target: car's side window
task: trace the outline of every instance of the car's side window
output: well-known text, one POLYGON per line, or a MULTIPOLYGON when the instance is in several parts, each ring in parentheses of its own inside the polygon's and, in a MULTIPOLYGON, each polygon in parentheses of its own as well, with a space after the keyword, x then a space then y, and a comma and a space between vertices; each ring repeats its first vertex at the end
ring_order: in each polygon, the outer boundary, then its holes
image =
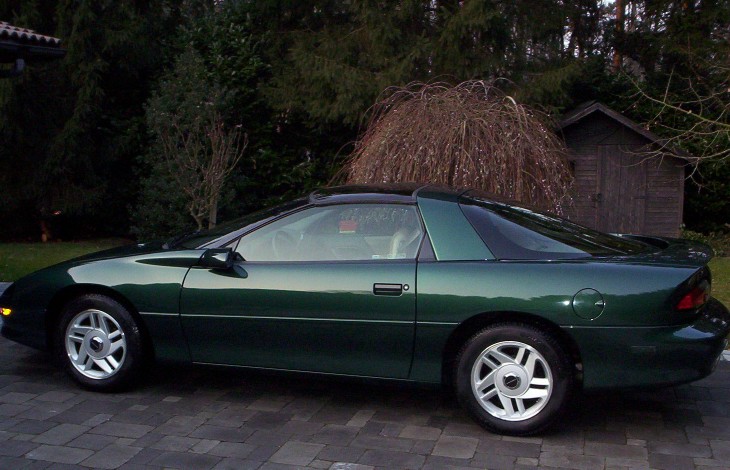
POLYGON ((341 261, 415 259, 424 232, 415 206, 396 204, 345 204, 332 206, 311 207, 271 223, 243 237, 238 245, 237 250, 246 261, 341 261))

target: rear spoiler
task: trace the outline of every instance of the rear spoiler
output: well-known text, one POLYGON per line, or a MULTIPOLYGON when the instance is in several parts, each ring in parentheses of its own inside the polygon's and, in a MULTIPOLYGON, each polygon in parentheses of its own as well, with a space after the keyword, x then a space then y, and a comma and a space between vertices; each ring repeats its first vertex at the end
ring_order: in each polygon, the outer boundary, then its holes
POLYGON ((624 238, 635 240, 642 242, 657 248, 654 252, 638 256, 644 258, 648 261, 667 262, 690 266, 701 267, 705 266, 714 256, 714 252, 711 247, 703 243, 695 241, 683 239, 660 237, 654 237, 634 235, 618 235, 624 238))

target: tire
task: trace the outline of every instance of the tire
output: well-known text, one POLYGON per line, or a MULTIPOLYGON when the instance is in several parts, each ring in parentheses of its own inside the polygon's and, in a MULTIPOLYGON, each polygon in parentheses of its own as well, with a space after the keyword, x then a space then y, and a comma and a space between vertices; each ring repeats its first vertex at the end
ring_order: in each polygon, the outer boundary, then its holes
POLYGON ((541 432, 553 423, 560 415, 569 401, 573 390, 572 366, 568 356, 554 338, 534 326, 523 324, 495 324, 478 332, 467 341, 459 352, 456 362, 455 388, 459 403, 477 422, 489 431, 510 435, 528 435, 541 432))
POLYGON ((76 298, 64 306, 55 336, 56 352, 57 356, 70 376, 83 387, 94 391, 105 392, 117 391, 127 388, 137 381, 143 369, 144 349, 139 326, 127 309, 116 301, 103 295, 91 294, 76 298))

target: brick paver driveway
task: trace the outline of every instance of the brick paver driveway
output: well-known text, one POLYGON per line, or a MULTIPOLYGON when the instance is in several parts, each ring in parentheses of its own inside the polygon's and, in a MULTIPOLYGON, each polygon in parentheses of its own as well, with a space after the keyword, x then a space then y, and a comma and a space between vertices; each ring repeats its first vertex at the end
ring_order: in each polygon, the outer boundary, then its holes
POLYGON ((46 355, 0 338, 0 468, 184 468, 287 469, 300 467, 345 469, 386 468, 528 468, 532 467, 587 468, 644 468, 681 469, 730 467, 730 363, 724 361, 712 376, 692 385, 650 392, 608 393, 579 397, 573 409, 554 431, 536 438, 510 438, 485 433, 457 408, 452 398, 438 390, 403 386, 285 376, 274 377, 240 370, 158 366, 151 371, 149 379, 136 390, 122 394, 99 394, 82 391, 50 364, 46 355))

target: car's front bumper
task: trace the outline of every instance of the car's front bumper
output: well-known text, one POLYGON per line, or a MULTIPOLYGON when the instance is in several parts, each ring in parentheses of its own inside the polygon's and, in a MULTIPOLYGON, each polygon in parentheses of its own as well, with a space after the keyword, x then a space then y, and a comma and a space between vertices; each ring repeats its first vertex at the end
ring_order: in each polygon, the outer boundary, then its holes
POLYGON ((566 331, 572 336, 578 345, 583 365, 583 388, 588 389, 658 386, 689 382, 703 378, 713 371, 727 343, 727 337, 730 332, 730 311, 718 301, 712 299, 703 312, 692 324, 687 325, 652 327, 567 327, 566 331))
POLYGON ((41 350, 47 350, 47 340, 43 326, 30 328, 24 324, 17 324, 7 319, 0 319, 0 335, 8 339, 27 346, 41 350))
POLYGON ((33 312, 19 311, 15 306, 12 300, 13 289, 11 284, 10 286, 3 286, 3 290, 0 294, 0 306, 13 309, 9 316, 0 318, 0 335, 13 341, 39 349, 46 349, 47 345, 44 320, 44 311, 33 312))

